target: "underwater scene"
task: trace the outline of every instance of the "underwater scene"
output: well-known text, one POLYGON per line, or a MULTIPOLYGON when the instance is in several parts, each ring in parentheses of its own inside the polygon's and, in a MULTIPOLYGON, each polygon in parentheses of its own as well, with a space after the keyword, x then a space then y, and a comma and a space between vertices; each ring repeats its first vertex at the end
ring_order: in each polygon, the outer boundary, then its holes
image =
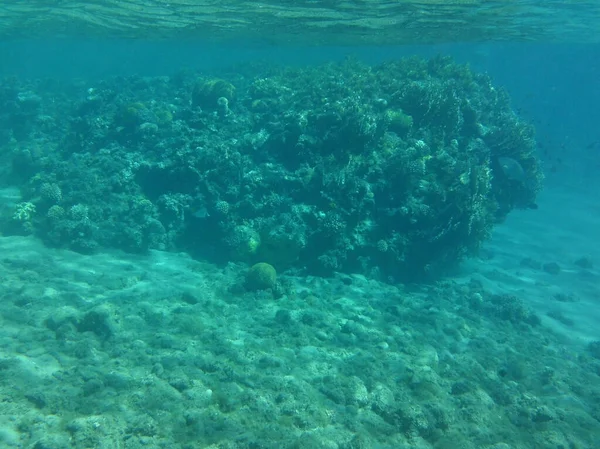
POLYGON ((344 1, 49 0, 3 2, 0 15, 0 449, 600 449, 600 3, 593 1, 344 1))

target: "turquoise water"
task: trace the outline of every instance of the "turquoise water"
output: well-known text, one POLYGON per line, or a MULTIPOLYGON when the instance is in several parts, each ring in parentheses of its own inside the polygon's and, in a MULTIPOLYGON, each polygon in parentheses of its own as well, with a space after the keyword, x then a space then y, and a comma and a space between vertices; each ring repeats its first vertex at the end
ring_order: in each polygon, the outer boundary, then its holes
MULTIPOLYGON (((21 4, 0 8, 4 39, 0 43, 0 324, 0 448, 101 448, 248 449, 252 448, 589 449, 600 447, 599 206, 599 48, 593 35, 572 39, 582 10, 593 16, 594 5, 564 8, 571 18, 560 43, 550 43, 549 32, 561 24, 551 19, 530 38, 538 42, 516 42, 514 26, 503 35, 499 17, 490 40, 440 33, 435 44, 423 45, 418 37, 402 46, 345 26, 336 42, 299 44, 258 26, 266 38, 217 42, 171 35, 159 41, 138 35, 126 40, 91 31, 89 23, 117 24, 90 3, 78 5, 70 26, 59 25, 72 2, 60 2, 44 22, 21 4), (40 38, 21 40, 14 14, 37 26, 40 38)), ((146 19, 189 4, 153 2, 146 19)), ((294 9, 289 5, 264 23, 281 24, 294 9)), ((530 24, 546 13, 530 6, 530 24)), ((118 23, 146 24, 133 14, 118 23)), ((341 5, 327 5, 328 11, 345 11, 341 5)), ((483 17, 485 9, 466 9, 483 17)))

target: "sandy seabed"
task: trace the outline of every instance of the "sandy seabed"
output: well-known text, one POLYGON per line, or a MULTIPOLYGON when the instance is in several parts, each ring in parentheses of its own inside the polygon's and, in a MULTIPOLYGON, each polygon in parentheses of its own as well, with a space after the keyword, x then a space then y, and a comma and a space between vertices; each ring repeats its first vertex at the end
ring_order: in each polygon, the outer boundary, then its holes
POLYGON ((113 252, 88 256, 46 247, 32 237, 0 237, 0 447, 42 449, 83 448, 253 448, 281 448, 590 449, 600 447, 600 347, 594 352, 594 341, 600 340, 600 205, 595 198, 575 191, 551 189, 543 194, 537 211, 514 211, 477 258, 464 262, 460 274, 429 286, 390 286, 355 275, 339 275, 329 279, 279 275, 287 294, 276 300, 268 292, 248 293, 235 288, 247 268, 241 265, 213 266, 181 254, 154 252, 140 257, 113 252))

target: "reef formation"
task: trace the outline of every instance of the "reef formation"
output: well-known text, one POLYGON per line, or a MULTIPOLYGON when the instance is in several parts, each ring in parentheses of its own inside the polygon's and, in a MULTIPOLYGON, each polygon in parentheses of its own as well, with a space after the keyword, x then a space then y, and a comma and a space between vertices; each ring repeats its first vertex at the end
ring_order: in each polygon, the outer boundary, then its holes
POLYGON ((451 271, 463 257, 474 254, 498 222, 516 207, 533 207, 543 179, 532 126, 514 114, 506 91, 492 85, 490 78, 443 56, 428 60, 415 57, 371 67, 353 60, 316 67, 250 67, 210 74, 182 72, 170 77, 124 77, 92 82, 74 82, 3 80, 0 86, 0 139, 6 184, 20 186, 21 199, 2 213, 1 227, 4 234, 38 234, 47 244, 89 253, 101 248, 118 248, 135 253, 154 249, 183 251, 215 261, 266 262, 282 270, 328 275, 336 271, 358 272, 386 281, 415 281, 433 279, 451 271))

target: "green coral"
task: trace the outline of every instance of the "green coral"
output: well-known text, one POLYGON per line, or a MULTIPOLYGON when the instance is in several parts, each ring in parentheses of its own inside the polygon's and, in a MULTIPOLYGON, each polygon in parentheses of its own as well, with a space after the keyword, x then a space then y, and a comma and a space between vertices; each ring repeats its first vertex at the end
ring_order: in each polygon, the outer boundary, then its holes
POLYGON ((13 220, 23 223, 30 222, 33 218, 35 214, 36 210, 36 206, 30 202, 23 202, 15 205, 15 210, 13 214, 13 220))
POLYGON ((235 260, 251 261, 256 260, 257 253, 261 247, 261 238, 259 233, 250 227, 243 225, 235 226, 231 231, 229 236, 225 239, 230 249, 229 256, 235 260))
POLYGON ((161 108, 157 110, 156 109, 155 113, 157 121, 157 124, 161 126, 166 126, 170 125, 173 121, 173 114, 169 109, 165 108, 161 108))
POLYGON ((118 119, 118 124, 126 128, 133 128, 139 125, 144 121, 143 117, 145 113, 148 109, 144 103, 140 102, 132 102, 126 104, 122 106, 119 112, 118 119))
POLYGON ((390 131, 397 133, 402 135, 406 133, 412 128, 413 124, 413 118, 409 115, 398 109, 388 109, 385 113, 385 120, 390 131))
POLYGON ((206 80, 198 79, 195 84, 192 94, 192 102, 193 106, 198 106, 203 108, 216 109, 220 98, 223 98, 230 102, 235 98, 236 89, 234 85, 227 81, 217 78, 206 80))
POLYGON ((34 220, 36 217, 36 206, 30 202, 22 202, 16 205, 12 217, 12 221, 9 227, 12 232, 28 235, 34 232, 34 220))
POLYGON ((277 277, 276 271, 274 267, 267 263, 261 262, 252 266, 247 272, 245 285, 247 289, 251 291, 273 289, 276 287, 277 277))

